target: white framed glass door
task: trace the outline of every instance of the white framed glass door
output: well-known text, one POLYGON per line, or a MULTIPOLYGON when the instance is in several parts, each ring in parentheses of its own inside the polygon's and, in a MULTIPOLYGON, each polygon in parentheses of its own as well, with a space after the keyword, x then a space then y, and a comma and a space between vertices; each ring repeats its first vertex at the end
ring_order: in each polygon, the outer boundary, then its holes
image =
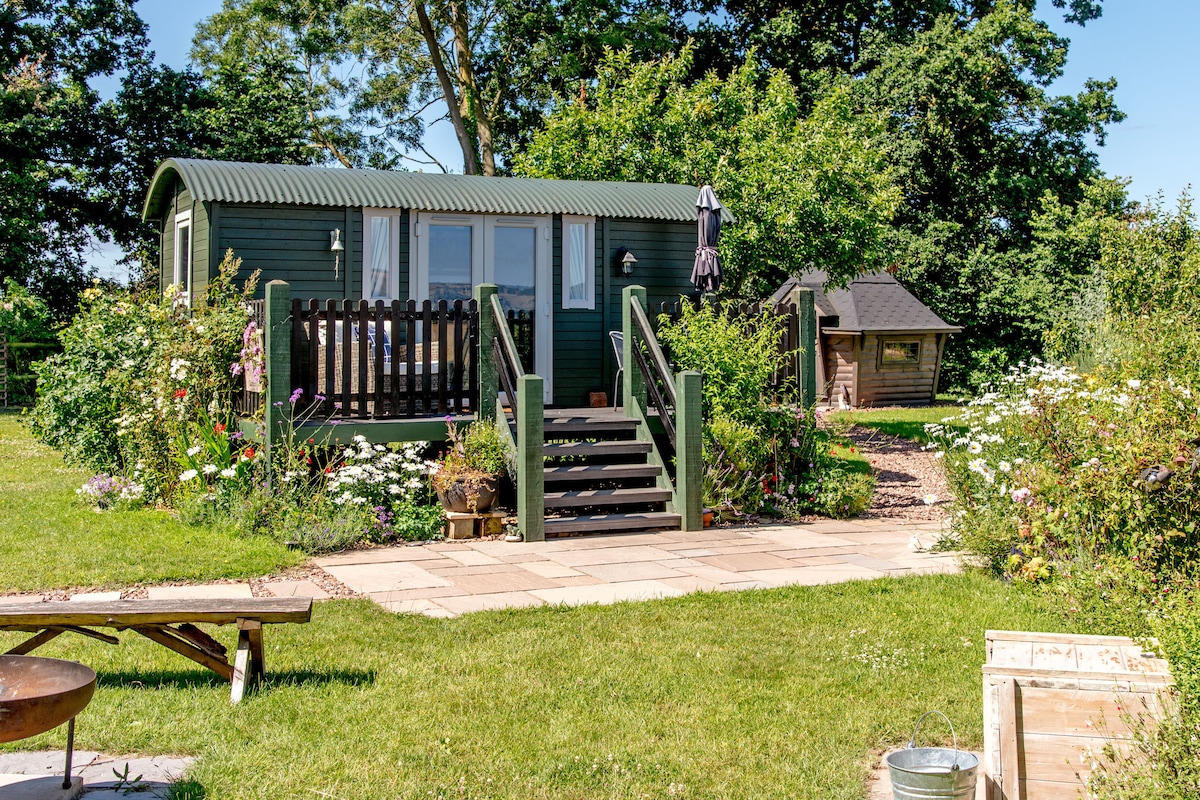
POLYGON ((544 378, 544 402, 552 402, 553 362, 553 320, 551 303, 552 285, 550 250, 550 221, 548 217, 511 217, 495 215, 461 215, 420 212, 413 227, 411 296, 419 301, 426 299, 451 301, 471 298, 474 284, 495 282, 503 308, 532 313, 534 320, 534 372, 544 378))

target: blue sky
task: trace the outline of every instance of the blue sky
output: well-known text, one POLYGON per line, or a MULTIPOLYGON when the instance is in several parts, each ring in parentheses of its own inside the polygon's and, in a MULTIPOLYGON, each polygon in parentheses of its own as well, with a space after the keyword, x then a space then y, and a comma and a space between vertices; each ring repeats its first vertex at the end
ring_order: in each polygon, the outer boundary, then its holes
MULTIPOLYGON (((1118 79, 1117 104, 1127 115, 1126 121, 1110 128, 1106 145, 1098 150, 1102 169, 1109 175, 1129 178, 1132 197, 1141 199, 1162 192, 1170 203, 1189 185, 1200 184, 1200 147, 1196 133, 1200 128, 1200 86, 1191 49, 1200 37, 1200 4, 1190 0, 1105 0, 1103 16, 1084 27, 1062 23, 1061 13, 1047 0, 1039 0, 1038 13, 1056 32, 1072 40, 1065 73, 1051 89, 1056 94, 1075 94, 1089 77, 1118 79)), ((194 0, 185 4, 174 0, 142 0, 135 6, 149 27, 150 38, 159 60, 178 68, 184 67, 196 24, 219 9, 221 0, 194 0)), ((451 132, 445 124, 431 133, 430 149, 446 163, 455 165, 460 158, 451 132)))

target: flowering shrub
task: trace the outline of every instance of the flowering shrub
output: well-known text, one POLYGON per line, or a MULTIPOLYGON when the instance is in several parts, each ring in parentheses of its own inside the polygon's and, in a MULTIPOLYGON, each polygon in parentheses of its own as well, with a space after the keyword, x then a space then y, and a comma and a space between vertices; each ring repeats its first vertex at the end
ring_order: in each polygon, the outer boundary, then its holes
POLYGON ((31 429, 45 442, 63 452, 68 461, 111 474, 141 474, 149 497, 168 498, 178 482, 173 444, 187 435, 202 411, 209 419, 228 424, 232 409, 233 379, 230 365, 237 360, 249 316, 245 301, 254 293, 255 276, 239 291, 232 284, 241 262, 229 255, 223 261, 219 276, 210 283, 191 311, 178 303, 173 289, 160 298, 106 291, 94 286, 82 292, 80 312, 62 334, 64 351, 40 365, 38 399, 31 413, 31 429))
POLYGON ((954 422, 968 427, 964 435, 938 425, 930 426, 931 447, 942 461, 958 503, 954 523, 965 544, 996 570, 1034 581, 1079 565, 1090 566, 1108 555, 1126 557, 1150 574, 1163 574, 1191 563, 1198 556, 1196 521, 1200 513, 1200 497, 1194 477, 1200 469, 1198 407, 1191 390, 1168 379, 1123 379, 1101 372, 1083 377, 1071 369, 1037 364, 1011 372, 1003 390, 979 397, 954 422))

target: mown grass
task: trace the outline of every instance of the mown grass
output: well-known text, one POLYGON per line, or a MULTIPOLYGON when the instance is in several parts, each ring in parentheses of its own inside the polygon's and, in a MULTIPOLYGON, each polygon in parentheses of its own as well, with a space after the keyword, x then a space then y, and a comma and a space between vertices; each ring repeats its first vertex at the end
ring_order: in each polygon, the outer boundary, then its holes
POLYGON ((167 512, 155 510, 98 514, 77 499, 75 492, 90 475, 84 471, 67 467, 57 453, 32 439, 16 413, 0 413, 0 594, 74 587, 117 587, 137 583, 246 577, 265 574, 299 562, 303 556, 266 537, 245 538, 211 527, 183 525, 167 512))
MULTIPOLYGON (((330 798, 729 798, 793 797, 826 800, 862 800, 866 777, 880 749, 906 740, 919 713, 940 708, 956 723, 961 743, 978 748, 981 741, 981 668, 986 628, 1061 630, 1064 623, 1042 600, 975 574, 886 579, 826 586, 693 595, 670 600, 577 608, 539 608, 472 614, 451 621, 391 614, 364 600, 318 603, 311 624, 271 626, 266 633, 267 679, 238 706, 229 705, 227 685, 173 653, 127 633, 118 648, 67 634, 38 652, 89 663, 101 676, 95 699, 79 718, 76 745, 82 751, 195 754, 191 785, 207 799, 330 798)), ((60 731, 4 748, 63 747, 60 731)), ((232 632, 221 628, 217 635, 232 646, 232 632)), ((1 650, 19 635, 0 634, 1 650)), ((924 736, 949 735, 932 727, 924 736)))
POLYGON ((955 416, 958 412, 958 407, 953 405, 933 406, 902 408, 896 407, 877 409, 862 409, 830 412, 827 416, 829 422, 844 426, 856 425, 877 430, 889 436, 897 436, 922 443, 928 442, 929 438, 923 426, 930 423, 940 423, 943 419, 955 416))

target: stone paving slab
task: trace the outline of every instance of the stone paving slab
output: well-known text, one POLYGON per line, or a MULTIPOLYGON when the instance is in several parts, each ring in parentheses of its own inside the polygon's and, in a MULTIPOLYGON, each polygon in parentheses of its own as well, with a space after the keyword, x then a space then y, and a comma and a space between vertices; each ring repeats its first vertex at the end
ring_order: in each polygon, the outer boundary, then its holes
POLYGON ((315 600, 322 599, 327 599, 331 596, 323 589, 315 583, 309 580, 301 580, 297 581, 282 581, 265 584, 264 588, 272 595, 278 597, 309 597, 315 600))
POLYGON ((529 543, 480 540, 432 543, 423 547, 382 548, 320 559, 316 562, 352 589, 370 597, 388 610, 446 618, 487 609, 555 604, 574 605, 672 597, 695 591, 725 591, 817 584, 915 574, 958 571, 955 554, 918 552, 913 542, 914 532, 940 531, 938 523, 907 524, 886 520, 829 521, 803 524, 571 537, 529 543))
POLYGON ((243 599, 253 597, 249 583, 236 583, 234 584, 219 584, 172 586, 152 586, 147 589, 147 598, 153 600, 196 599, 243 599))
MULTIPOLYGON (((156 756, 152 757, 116 756, 86 751, 74 751, 72 776, 80 784, 84 800, 108 800, 112 798, 134 797, 155 800, 167 797, 171 783, 182 778, 195 760, 189 757, 156 756), (121 776, 126 776, 131 783, 119 788, 121 776)), ((53 798, 78 796, 60 789, 65 758, 65 751, 0 753, 0 774, 12 780, 7 784, 0 779, 0 796, 7 800, 49 800, 53 798)))

